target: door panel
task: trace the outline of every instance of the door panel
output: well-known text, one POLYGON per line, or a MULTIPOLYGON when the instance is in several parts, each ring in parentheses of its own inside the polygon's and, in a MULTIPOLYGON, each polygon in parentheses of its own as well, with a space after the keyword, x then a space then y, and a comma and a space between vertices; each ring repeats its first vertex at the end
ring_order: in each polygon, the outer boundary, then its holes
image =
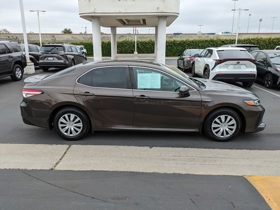
POLYGON ((133 92, 135 107, 135 112, 133 124, 133 127, 137 128, 156 129, 174 129, 197 130, 201 111, 201 97, 199 91, 189 88, 191 89, 189 97, 180 97, 177 89, 184 85, 188 86, 173 76, 160 71, 160 70, 137 67, 133 67, 133 73, 134 83, 133 92))
POLYGON ((167 128, 172 129, 176 129, 197 130, 200 116, 201 112, 201 99, 200 95, 198 91, 191 91, 191 96, 184 98, 180 98, 177 92, 167 92, 153 91, 137 90, 133 90, 133 94, 135 98, 135 114, 134 119, 133 126, 137 128, 151 128, 162 129, 167 128))
POLYGON ((98 129, 107 128, 123 128, 127 127, 130 128, 132 127, 132 123, 134 111, 134 100, 132 96, 132 89, 121 89, 101 88, 89 87, 77 84, 74 90, 75 97, 81 105, 85 106, 87 110, 90 114, 94 122, 94 126, 98 129))
POLYGON ((101 68, 97 68, 90 71, 80 77, 74 89, 74 93, 79 103, 83 105, 87 110, 90 114, 91 117, 94 124, 95 129, 114 128, 131 128, 134 112, 134 100, 132 92, 131 85, 129 78, 128 67, 103 67, 101 68))

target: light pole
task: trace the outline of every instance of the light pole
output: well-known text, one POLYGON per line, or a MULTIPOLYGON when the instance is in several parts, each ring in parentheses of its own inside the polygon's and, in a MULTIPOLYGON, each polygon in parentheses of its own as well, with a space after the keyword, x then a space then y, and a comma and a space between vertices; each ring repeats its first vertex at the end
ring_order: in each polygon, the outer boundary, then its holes
POLYGON ((239 12, 238 17, 237 30, 235 43, 236 45, 238 41, 238 37, 240 29, 240 21, 241 11, 249 11, 249 9, 244 9, 238 8, 240 9, 232 9, 236 11, 238 10, 239 12))
POLYGON ((25 49, 25 53, 27 64, 27 65, 24 70, 24 73, 27 74, 31 74, 35 73, 35 69, 33 64, 34 63, 30 62, 29 51, 27 37, 26 29, 25 16, 24 11, 23 0, 19 0, 20 7, 21 17, 23 32, 24 45, 25 49))
POLYGON ((42 46, 41 29, 40 26, 40 15, 39 15, 41 11, 43 13, 47 11, 43 10, 30 10, 30 12, 37 12, 38 23, 39 33, 40 46, 42 46))
POLYGON ((201 34, 201 27, 204 25, 198 25, 199 27, 199 31, 201 34))
POLYGON ((136 27, 133 28, 133 33, 135 36, 135 49, 134 54, 137 55, 138 54, 137 49, 137 37, 138 31, 136 27))
POLYGON ((250 18, 252 14, 249 14, 248 21, 247 30, 247 34, 249 31, 250 19, 250 18))
POLYGON ((261 23, 263 19, 259 19, 259 24, 258 33, 260 33, 260 31, 261 23))
POLYGON ((272 17, 272 32, 273 34, 274 26, 274 22, 277 17, 272 17))
POLYGON ((234 22, 235 16, 236 6, 236 2, 239 0, 231 0, 234 1, 234 9, 232 10, 233 12, 232 27, 232 32, 233 34, 234 22))

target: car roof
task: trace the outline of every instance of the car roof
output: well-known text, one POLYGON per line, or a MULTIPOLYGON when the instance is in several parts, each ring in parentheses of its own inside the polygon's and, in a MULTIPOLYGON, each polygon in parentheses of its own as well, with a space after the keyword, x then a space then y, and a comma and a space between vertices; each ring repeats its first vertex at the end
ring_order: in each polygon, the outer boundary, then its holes
POLYGON ((221 46, 224 47, 243 47, 241 46, 248 47, 260 47, 258 45, 252 44, 228 44, 226 45, 221 46))
POLYGON ((74 46, 76 45, 68 44, 44 44, 43 47, 46 46, 74 46))
POLYGON ((280 50, 256 50, 252 52, 259 52, 272 53, 280 53, 280 50))
POLYGON ((162 65, 158 63, 153 61, 143 60, 132 60, 125 59, 121 60, 105 60, 96 62, 96 63, 103 64, 118 64, 135 65, 143 65, 143 64, 155 66, 160 66, 162 65))
POLYGON ((242 50, 247 50, 245 48, 239 47, 229 47, 231 48, 227 47, 218 47, 216 48, 213 47, 209 48, 205 48, 207 49, 211 49, 216 51, 221 50, 226 51, 239 50, 239 51, 242 50))

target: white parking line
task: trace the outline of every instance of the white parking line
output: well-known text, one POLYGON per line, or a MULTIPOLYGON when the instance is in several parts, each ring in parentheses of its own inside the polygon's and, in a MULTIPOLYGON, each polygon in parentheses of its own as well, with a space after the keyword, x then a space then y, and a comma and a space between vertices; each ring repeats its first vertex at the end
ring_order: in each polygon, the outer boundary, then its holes
POLYGON ((275 93, 262 88, 255 85, 252 87, 254 87, 263 91, 271 94, 275 96, 280 98, 280 95, 275 93))

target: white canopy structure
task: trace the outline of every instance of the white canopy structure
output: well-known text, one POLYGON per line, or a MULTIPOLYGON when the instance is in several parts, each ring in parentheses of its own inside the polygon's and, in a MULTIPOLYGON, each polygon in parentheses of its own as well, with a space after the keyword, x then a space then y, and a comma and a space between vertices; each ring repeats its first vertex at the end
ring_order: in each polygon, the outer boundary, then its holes
POLYGON ((117 27, 155 27, 155 61, 161 63, 165 63, 166 41, 166 27, 170 25, 179 15, 180 4, 180 0, 79 0, 79 13, 81 17, 92 22, 93 39, 94 45, 93 49, 95 61, 102 60, 101 35, 101 27, 111 27, 111 58, 116 60, 117 50, 117 41, 116 37, 117 33, 117 27))

